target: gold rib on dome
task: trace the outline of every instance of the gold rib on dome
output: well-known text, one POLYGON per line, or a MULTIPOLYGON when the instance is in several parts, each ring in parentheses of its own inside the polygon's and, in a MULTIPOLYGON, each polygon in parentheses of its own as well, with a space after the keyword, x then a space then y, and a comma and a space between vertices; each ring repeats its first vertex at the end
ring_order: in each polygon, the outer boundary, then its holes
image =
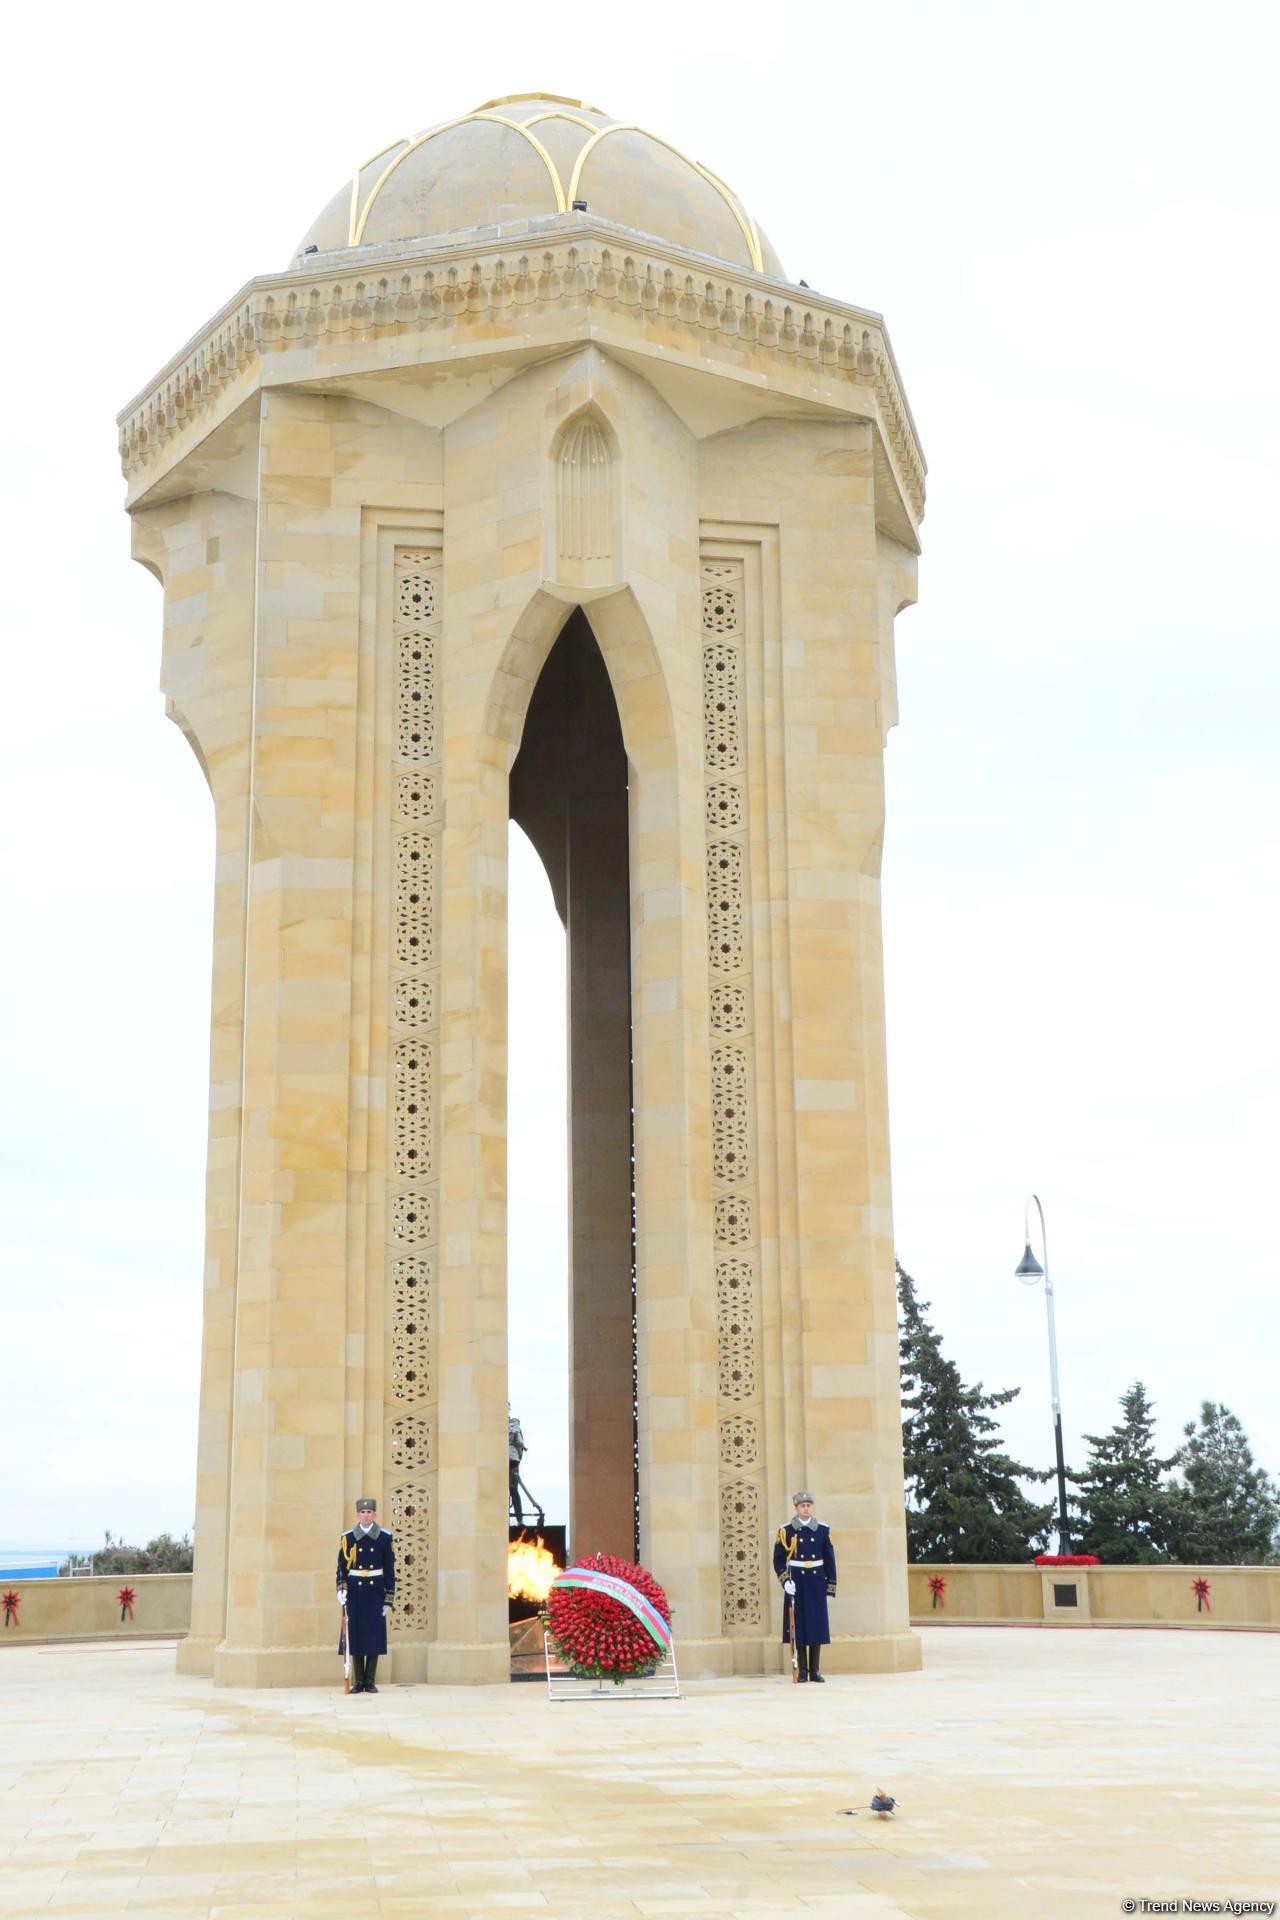
POLYGON ((532 115, 522 123, 527 129, 546 120, 560 120, 580 127, 592 134, 598 130, 593 122, 585 117, 584 113, 555 108, 532 115))
POLYGON ((611 121, 601 128, 581 116, 590 113, 604 118, 603 111, 583 101, 547 93, 509 95, 487 102, 473 111, 406 140, 375 181, 361 209, 359 201, 360 178, 367 168, 400 143, 394 142, 380 150, 358 168, 352 180, 348 245, 360 245, 372 208, 388 179, 404 159, 434 138, 468 124, 483 122, 503 126, 528 141, 544 164, 555 200, 555 211, 563 214, 577 197, 586 161, 604 138, 613 133, 635 133, 659 145, 687 165, 717 193, 729 209, 744 238, 752 267, 763 273, 763 253, 756 223, 730 188, 716 174, 670 142, 635 123, 611 121), (555 119, 579 125, 589 136, 578 153, 567 190, 550 152, 531 129, 540 122, 555 119), (494 110, 500 107, 528 102, 547 105, 522 121, 494 110))
POLYGON ((702 163, 690 160, 690 164, 711 184, 717 188, 736 213, 741 226, 744 222, 752 259, 757 271, 763 271, 763 253, 759 237, 759 231, 753 216, 723 180, 702 163))
POLYGON ((763 271, 763 255, 754 222, 747 217, 736 197, 713 173, 673 144, 634 123, 619 123, 615 122, 597 130, 580 150, 566 196, 569 203, 576 199, 586 161, 603 139, 612 134, 623 132, 637 133, 661 146, 688 165, 718 193, 732 213, 746 241, 752 265, 758 273, 763 271))
POLYGON ((487 101, 473 111, 478 113, 527 101, 539 101, 565 107, 573 108, 607 117, 602 110, 582 100, 545 92, 532 92, 505 96, 487 101))

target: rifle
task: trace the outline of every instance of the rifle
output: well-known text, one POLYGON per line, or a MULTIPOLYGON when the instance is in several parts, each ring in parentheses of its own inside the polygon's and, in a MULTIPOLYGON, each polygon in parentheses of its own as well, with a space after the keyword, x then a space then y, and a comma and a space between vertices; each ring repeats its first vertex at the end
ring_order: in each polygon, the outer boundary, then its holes
POLYGON ((344 1678, 343 1695, 349 1695, 351 1683, 351 1657, 349 1643, 347 1609, 344 1601, 342 1608, 342 1624, 340 1634, 340 1652, 343 1656, 344 1662, 343 1674, 344 1678))
POLYGON ((785 1596, 785 1603, 789 1610, 790 1639, 791 1655, 791 1675, 793 1683, 799 1683, 799 1671, 796 1629, 796 1610, 795 1606, 796 1594, 785 1596))

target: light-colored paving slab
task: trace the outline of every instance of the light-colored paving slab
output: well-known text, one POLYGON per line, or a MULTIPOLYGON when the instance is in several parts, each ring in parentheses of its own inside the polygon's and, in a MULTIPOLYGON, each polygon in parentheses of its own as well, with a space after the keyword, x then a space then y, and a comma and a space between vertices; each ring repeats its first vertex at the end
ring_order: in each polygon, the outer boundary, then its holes
POLYGON ((387 1687, 373 1699, 325 1692, 232 1693, 174 1674, 170 1648, 28 1647, 0 1651, 0 1916, 182 1916, 184 1920, 372 1920, 372 1916, 588 1916, 593 1920, 741 1919, 920 1920, 1012 1914, 1066 1920, 1122 1915, 1125 1899, 1280 1900, 1280 1635, 925 1629, 926 1666, 918 1675, 837 1678, 815 1690, 777 1679, 692 1683, 683 1701, 550 1704, 537 1685, 478 1690, 387 1687), (882 1785, 901 1799, 893 1821, 840 1815, 882 1785))

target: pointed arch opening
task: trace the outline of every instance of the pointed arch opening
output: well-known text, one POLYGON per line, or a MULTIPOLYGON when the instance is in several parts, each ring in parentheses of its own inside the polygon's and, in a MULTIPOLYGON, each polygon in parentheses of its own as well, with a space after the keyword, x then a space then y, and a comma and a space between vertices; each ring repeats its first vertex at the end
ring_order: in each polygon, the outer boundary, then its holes
MULTIPOLYGON (((609 671, 585 613, 576 608, 562 627, 534 686, 510 777, 510 818, 528 837, 543 864, 566 939, 568 1310, 569 1525, 573 1551, 610 1551, 632 1558, 637 1550, 635 1166, 633 1117, 628 759, 609 671)), ((515 1295, 532 1276, 547 1286, 545 1270, 513 1245, 508 1254, 509 1288, 515 1295)), ((509 970, 522 967, 518 928, 509 932, 509 970)), ((529 1150, 513 1138, 512 1155, 529 1150)), ((513 1186, 523 1170, 512 1167, 513 1186)))

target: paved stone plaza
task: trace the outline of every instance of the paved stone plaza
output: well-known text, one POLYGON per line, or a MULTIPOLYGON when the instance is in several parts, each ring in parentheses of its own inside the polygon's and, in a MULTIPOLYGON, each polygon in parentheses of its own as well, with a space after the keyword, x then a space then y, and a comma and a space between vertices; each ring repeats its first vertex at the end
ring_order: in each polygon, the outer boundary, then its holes
POLYGON ((237 1920, 390 1915, 793 1916, 1037 1915, 1059 1920, 1120 1914, 1126 1897, 1274 1898, 1280 1894, 1280 1638, 1270 1634, 926 1628, 923 1672, 834 1678, 822 1692, 767 1678, 692 1683, 683 1702, 550 1705, 542 1688, 387 1687, 374 1699, 344 1700, 338 1691, 235 1692, 175 1672, 172 1646, 33 1647, 0 1653, 6 1739, 0 1765, 0 1913, 102 1916, 124 1912, 237 1920), (883 1785, 903 1807, 893 1821, 837 1815, 883 1785))

